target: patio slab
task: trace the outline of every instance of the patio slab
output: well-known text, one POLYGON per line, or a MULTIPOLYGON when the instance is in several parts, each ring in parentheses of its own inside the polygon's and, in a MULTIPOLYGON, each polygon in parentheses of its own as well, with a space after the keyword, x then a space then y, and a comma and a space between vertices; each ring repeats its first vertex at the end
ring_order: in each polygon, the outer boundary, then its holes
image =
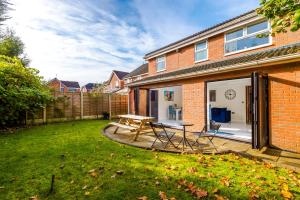
MULTIPOLYGON (((148 149, 154 149, 160 151, 170 152, 174 153, 198 153, 213 154, 236 153, 242 156, 253 158, 260 160, 264 162, 272 163, 273 165, 288 168, 295 171, 300 172, 300 154, 284 151, 267 147, 265 147, 260 150, 252 149, 251 144, 249 143, 242 142, 223 138, 215 137, 213 141, 218 151, 215 150, 211 144, 207 144, 207 139, 200 140, 200 142, 206 145, 201 145, 201 148, 193 145, 193 150, 190 148, 188 148, 183 152, 181 146, 175 148, 170 145, 165 149, 163 145, 159 142, 155 143, 154 147, 151 147, 155 137, 151 129, 143 131, 138 137, 137 141, 133 141, 136 132, 131 132, 120 127, 117 134, 113 134, 116 127, 112 126, 108 126, 101 132, 106 136, 112 140, 120 143, 141 148, 148 149)), ((182 138, 182 132, 177 130, 170 129, 169 131, 176 132, 174 140, 176 146, 182 138)), ((192 133, 188 133, 187 138, 192 141, 195 141, 195 137, 192 133)))

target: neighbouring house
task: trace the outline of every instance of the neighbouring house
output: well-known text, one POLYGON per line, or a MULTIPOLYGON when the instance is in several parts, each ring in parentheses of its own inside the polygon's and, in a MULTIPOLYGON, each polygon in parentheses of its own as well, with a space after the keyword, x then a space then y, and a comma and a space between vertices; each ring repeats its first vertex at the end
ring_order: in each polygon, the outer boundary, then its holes
POLYGON ((205 126, 209 132, 211 120, 216 121, 222 125, 217 136, 252 143, 253 148, 259 149, 267 145, 277 148, 300 153, 300 32, 288 32, 284 34, 277 34, 273 37, 269 34, 265 37, 257 37, 258 34, 269 33, 271 29, 270 22, 260 16, 253 10, 204 30, 146 54, 144 58, 148 63, 148 76, 126 84, 130 88, 129 99, 129 113, 153 116, 159 121, 176 125, 183 121, 187 121, 195 124, 188 130, 199 131, 205 126))
POLYGON ((124 87, 124 77, 129 73, 127 72, 120 71, 114 70, 113 70, 108 81, 107 82, 105 89, 105 92, 110 93, 114 93, 118 91, 123 89, 124 87))
POLYGON ((54 78, 48 82, 48 86, 56 91, 65 92, 80 92, 80 87, 78 82, 76 81, 63 81, 56 78, 54 78))
POLYGON ((148 77, 148 63, 145 63, 143 64, 137 68, 132 71, 124 77, 125 85, 130 83, 136 81, 140 80, 146 77, 147 75, 148 77))
POLYGON ((89 83, 83 86, 81 91, 83 92, 87 92, 87 93, 91 92, 96 88, 98 84, 94 83, 89 83))

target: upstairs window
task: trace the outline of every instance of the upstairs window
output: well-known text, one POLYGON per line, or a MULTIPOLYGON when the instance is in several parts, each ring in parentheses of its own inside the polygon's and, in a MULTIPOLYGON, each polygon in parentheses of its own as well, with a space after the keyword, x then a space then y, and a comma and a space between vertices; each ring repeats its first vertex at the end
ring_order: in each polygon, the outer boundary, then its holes
POLYGON ((76 92, 77 89, 75 88, 70 88, 72 87, 68 88, 68 91, 71 92, 76 92))
POLYGON ((269 45, 271 42, 271 38, 269 35, 265 37, 258 38, 257 35, 262 34, 268 34, 270 29, 268 21, 264 21, 259 23, 252 25, 236 30, 236 31, 225 34, 225 54, 230 54, 236 52, 253 49, 264 46, 269 45))
POLYGON ((166 65, 165 56, 159 56, 161 57, 157 57, 156 62, 156 68, 157 72, 162 71, 164 71, 166 69, 166 65))
POLYGON ((115 87, 118 88, 119 86, 119 81, 116 81, 115 83, 115 87))
POLYGON ((205 41, 203 42, 197 43, 195 46, 195 62, 197 62, 204 61, 208 59, 207 43, 207 41, 205 41))

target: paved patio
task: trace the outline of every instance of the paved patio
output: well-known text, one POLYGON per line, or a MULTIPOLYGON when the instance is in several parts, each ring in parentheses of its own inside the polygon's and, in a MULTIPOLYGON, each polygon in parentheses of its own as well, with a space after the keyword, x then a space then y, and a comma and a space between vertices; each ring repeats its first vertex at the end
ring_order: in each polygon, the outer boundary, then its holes
MULTIPOLYGON (((236 153, 241 155, 247 157, 271 163, 276 166, 285 167, 291 169, 295 171, 300 172, 300 154, 294 153, 289 152, 266 147, 260 150, 256 150, 251 148, 251 144, 243 142, 236 141, 223 138, 215 137, 213 141, 218 151, 215 150, 211 144, 208 144, 206 139, 200 140, 200 142, 204 144, 200 148, 196 146, 193 146, 194 151, 190 148, 185 149, 184 153, 203 153, 207 154, 228 153, 236 153)), ((151 129, 143 131, 136 141, 132 141, 136 133, 120 128, 117 134, 113 134, 116 127, 112 126, 108 126, 103 130, 103 134, 112 140, 124 144, 141 148, 150 149, 155 149, 159 151, 163 151, 175 153, 183 153, 180 145, 177 149, 169 145, 165 150, 160 142, 155 143, 153 148, 150 147, 155 139, 154 133, 150 130, 151 129)), ((169 130, 177 133, 174 140, 176 146, 182 138, 182 132, 171 129, 173 130, 169 130)), ((187 138, 192 141, 195 141, 195 137, 192 133, 188 133, 187 138)))

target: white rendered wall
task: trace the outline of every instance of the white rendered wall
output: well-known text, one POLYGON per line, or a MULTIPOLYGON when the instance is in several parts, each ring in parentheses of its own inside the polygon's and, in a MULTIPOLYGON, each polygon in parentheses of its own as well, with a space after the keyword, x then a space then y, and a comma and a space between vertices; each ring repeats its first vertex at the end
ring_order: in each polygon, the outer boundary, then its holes
POLYGON ((159 88, 155 90, 158 90, 158 120, 167 120, 168 118, 168 109, 169 105, 172 105, 177 104, 177 107, 182 107, 182 90, 181 86, 175 86, 173 87, 159 88), (174 101, 166 101, 164 98, 164 91, 174 91, 174 101))
MULTIPOLYGON (((215 107, 221 107, 219 108, 225 107, 229 110, 231 111, 231 121, 234 122, 242 122, 246 123, 246 86, 251 86, 251 81, 250 77, 245 79, 238 79, 222 81, 214 82, 210 82, 207 84, 207 88, 208 106, 215 107), (236 96, 233 100, 229 100, 225 98, 225 93, 228 89, 232 89, 236 91, 236 96), (209 102, 209 90, 216 90, 216 102, 209 102)), ((209 115, 209 108, 208 110, 208 117, 209 115)))

